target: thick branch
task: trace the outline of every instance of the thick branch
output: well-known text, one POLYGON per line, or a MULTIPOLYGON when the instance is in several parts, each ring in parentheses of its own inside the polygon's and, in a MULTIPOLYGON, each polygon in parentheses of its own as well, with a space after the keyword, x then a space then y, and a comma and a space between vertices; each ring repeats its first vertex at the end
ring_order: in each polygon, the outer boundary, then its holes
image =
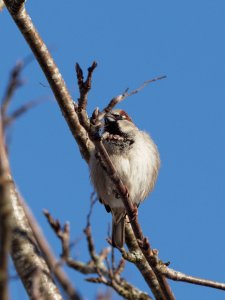
POLYGON ((36 274, 37 270, 41 270, 41 274, 39 276, 39 280, 40 284, 39 288, 44 299, 55 300, 61 300, 62 298, 51 276, 50 270, 48 268, 44 260, 36 243, 35 237, 34 237, 22 208, 18 200, 19 196, 14 186, 11 190, 11 199, 13 207, 13 222, 12 220, 13 228, 13 233, 11 254, 17 271, 27 291, 32 299, 32 286, 33 278, 36 274))
MULTIPOLYGON (((62 298, 56 286, 53 281, 49 270, 39 251, 34 237, 22 208, 18 201, 18 194, 17 192, 11 176, 9 164, 6 152, 3 138, 3 134, 1 134, 0 147, 0 154, 1 166, 3 166, 7 176, 1 181, 7 183, 7 204, 12 206, 10 217, 12 234, 11 237, 11 255, 18 273, 31 299, 33 298, 33 284, 36 282, 37 270, 40 270, 39 277, 39 291, 44 299, 61 300, 62 298)), ((5 234, 7 234, 10 227, 7 226, 5 234)), ((0 197, 3 201, 4 198, 0 197)))
POLYGON ((93 146, 89 140, 85 130, 80 124, 78 117, 74 109, 74 103, 70 95, 63 79, 56 65, 47 48, 34 26, 29 16, 26 11, 22 1, 18 0, 16 1, 8 0, 4 0, 6 6, 27 42, 33 52, 43 71, 50 85, 58 103, 61 109, 63 115, 69 127, 79 146, 82 155, 87 162, 89 160, 89 156, 90 150, 93 146))
POLYGON ((0 299, 5 300, 9 299, 8 294, 8 256, 10 251, 11 237, 11 226, 12 206, 10 200, 10 191, 12 183, 9 173, 9 168, 5 149, 4 144, 4 138, 3 136, 2 121, 0 117, 0 299))

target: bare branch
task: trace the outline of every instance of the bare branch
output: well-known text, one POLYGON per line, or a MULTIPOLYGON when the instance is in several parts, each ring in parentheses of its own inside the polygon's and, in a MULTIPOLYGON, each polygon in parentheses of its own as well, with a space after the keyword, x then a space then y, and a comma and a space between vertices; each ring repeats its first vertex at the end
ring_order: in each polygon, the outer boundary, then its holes
POLYGON ((97 262, 97 257, 95 248, 93 238, 92 239, 91 226, 90 221, 91 215, 93 211, 94 204, 97 202, 97 198, 95 197, 95 193, 93 192, 91 196, 91 200, 89 214, 88 212, 87 219, 87 224, 84 230, 84 231, 86 238, 88 246, 88 248, 90 256, 94 262, 97 262))
MULTIPOLYGON (((40 283, 39 290, 44 299, 61 300, 62 298, 58 290, 51 277, 50 272, 41 255, 30 227, 28 223, 22 207, 19 203, 18 199, 19 197, 12 179, 4 142, 3 134, 1 130, 0 143, 0 172, 5 171, 1 174, 1 184, 8 184, 5 186, 0 187, 2 192, 7 186, 7 204, 12 207, 10 214, 8 209, 4 208, 6 216, 10 216, 10 224, 5 228, 3 223, 1 229, 3 228, 5 237, 6 237, 7 233, 12 230, 11 241, 11 254, 17 271, 29 295, 32 296, 33 291, 30 283, 33 276, 37 269, 41 269, 41 274, 39 274, 39 281, 40 283)), ((7 262, 7 257, 0 257, 0 264, 7 262)), ((0 202, 6 200, 5 196, 0 195, 0 202)), ((6 220, 2 214, 1 222, 6 220)), ((6 242, 2 240, 2 245, 6 242)), ((4 252, 6 256, 6 248, 4 252)), ((5 264, 3 268, 7 268, 5 264)), ((2 297, 0 299, 8 299, 2 297)), ((0 204, 0 209, 2 208, 0 204)))
POLYGON ((43 99, 39 99, 31 101, 23 105, 17 109, 8 116, 5 115, 3 122, 4 129, 5 128, 9 126, 17 119, 27 112, 31 109, 35 107, 48 99, 45 98, 43 99))
POLYGON ((7 110, 14 94, 16 90, 17 89, 22 85, 22 81, 20 78, 21 72, 23 68, 24 65, 22 61, 19 61, 12 70, 10 76, 9 81, 7 86, 6 91, 1 104, 1 113, 3 121, 6 115, 7 111, 7 110))
MULTIPOLYGON (((102 141, 103 138, 98 134, 98 128, 95 130, 91 127, 87 125, 89 122, 89 118, 87 121, 87 113, 85 118, 80 118, 81 123, 87 131, 89 137, 95 146, 98 158, 103 168, 115 186, 117 191, 120 196, 125 208, 130 222, 139 246, 149 265, 152 269, 157 263, 153 261, 154 257, 148 241, 144 236, 141 228, 138 222, 137 217, 137 210, 136 206, 134 206, 129 197, 129 192, 123 183, 116 170, 106 150, 102 141)), ((154 274, 155 270, 152 270, 152 279, 154 275, 156 280, 149 281, 151 289, 157 300, 173 300, 175 299, 169 286, 165 278, 160 274, 154 274)), ((77 74, 79 88, 82 87, 81 80, 83 83, 83 74, 79 66, 77 74)), ((87 92, 85 98, 85 108, 87 104, 87 92)), ((80 95, 84 91, 80 90, 80 95)), ((136 90, 132 93, 136 93, 136 90)), ((141 89, 142 87, 138 88, 141 89)))
MULTIPOLYGON (((90 88, 91 79, 95 66, 89 69, 87 80, 84 83, 83 78, 82 70, 78 68, 78 78, 80 75, 80 99, 78 105, 73 102, 67 90, 61 75, 58 70, 46 47, 37 32, 25 10, 22 0, 3 0, 19 28, 33 51, 43 70, 55 95, 65 118, 70 128, 72 133, 79 144, 80 150, 87 162, 89 162, 90 152, 95 147, 101 163, 114 184, 117 190, 120 195, 125 207, 137 241, 136 248, 142 256, 139 262, 136 260, 137 265, 141 261, 146 267, 150 273, 148 284, 150 285, 156 299, 175 299, 165 278, 171 276, 175 280, 194 281, 191 283, 203 282, 204 280, 182 274, 175 271, 171 273, 167 270, 162 271, 158 257, 158 253, 151 249, 149 242, 144 236, 135 216, 136 214, 135 208, 130 201, 126 188, 116 172, 105 149, 100 136, 96 135, 97 129, 93 135, 88 117, 86 113, 87 99, 88 92, 90 88), (82 91, 81 87, 81 83, 88 86, 87 90, 82 91), (76 111, 80 117, 77 116, 76 111), (88 136, 86 130, 88 131, 88 136)), ((127 97, 135 94, 143 88, 149 83, 166 77, 163 76, 146 82, 140 87, 130 93, 126 90, 123 94, 113 99, 110 103, 103 111, 103 113, 113 108, 118 103, 127 97)), ((97 274, 103 274, 103 276, 100 276, 96 279, 89 279, 97 282, 103 281, 111 286, 115 289, 116 281, 112 280, 112 272, 108 272, 107 268, 102 269, 109 276, 105 282, 104 274, 100 272, 98 267, 96 267, 96 262, 93 262, 93 254, 92 261, 88 266, 90 268, 92 263, 92 268, 97 274)), ((69 227, 68 226, 61 230, 63 234, 61 237, 67 247, 68 245, 69 227)), ((91 230, 87 235, 94 255, 95 254, 94 243, 90 240, 91 234, 91 230)), ((96 112, 93 115, 93 119, 102 116, 96 112)), ((127 259, 135 256, 134 253, 128 253, 127 259)), ((219 286, 223 286, 223 284, 214 282, 214 287, 219 286)), ((72 262, 71 258, 67 257, 67 264, 72 262)), ((66 257, 70 253, 65 251, 66 257)), ((78 266, 80 262, 75 262, 78 266)), ((124 257, 127 255, 124 251, 124 257)), ((82 268, 86 267, 83 264, 82 268)))
POLYGON ((24 0, 4 0, 6 6, 17 25, 27 42, 33 52, 43 71, 50 85, 58 103, 61 109, 63 115, 71 131, 79 146, 82 157, 88 162, 90 155, 90 151, 93 147, 93 145, 90 141, 84 129, 80 124, 78 117, 74 109, 74 103, 70 95, 63 79, 57 67, 46 46, 37 31, 28 14, 27 13, 23 4, 24 0))
POLYGON ((165 74, 164 76, 157 77, 144 82, 141 86, 129 93, 128 92, 129 89, 128 88, 121 94, 111 99, 108 105, 103 109, 101 113, 99 113, 97 118, 99 121, 103 118, 105 114, 112 110, 115 106, 124 100, 128 97, 129 97, 136 94, 149 84, 153 82, 155 82, 159 80, 164 79, 166 78, 165 74))
POLYGON ((114 276, 120 275, 123 271, 125 267, 125 260, 122 258, 119 263, 117 267, 114 271, 114 276))
POLYGON ((87 223, 86 227, 89 227, 90 225, 90 221, 93 210, 95 204, 98 200, 95 194, 95 193, 94 191, 91 195, 90 200, 90 206, 89 213, 87 215, 87 223))
POLYGON ((26 0, 8 0, 6 4, 6 1, 4 1, 7 8, 10 12, 11 14, 15 14, 19 13, 22 9, 23 11, 24 5, 24 4, 26 0), (8 3, 8 7, 7 5, 8 3))
POLYGON ((161 296, 162 298, 162 293, 161 288, 159 285, 156 275, 152 268, 149 264, 139 246, 137 240, 136 240, 130 223, 127 223, 126 226, 125 231, 126 243, 128 247, 130 252, 126 253, 125 249, 120 249, 121 252, 124 258, 125 259, 135 264, 137 268, 138 268, 144 279, 153 292, 156 298, 156 299, 160 299, 161 296))
POLYGON ((42 270, 38 269, 34 272, 32 279, 32 285, 31 289, 32 291, 31 290, 32 296, 32 300, 44 300, 40 292, 40 277, 41 271, 42 270))
MULTIPOLYGON (((121 262, 115 272, 110 267, 107 261, 107 257, 110 252, 108 248, 102 250, 99 255, 95 251, 94 241, 91 233, 91 229, 88 233, 89 236, 87 242, 89 244, 91 239, 91 247, 89 246, 90 261, 88 263, 84 263, 80 261, 75 260, 70 257, 69 238, 69 232, 67 233, 66 242, 62 239, 65 239, 65 234, 59 221, 54 219, 50 214, 45 212, 46 217, 52 228, 61 241, 63 249, 67 243, 67 250, 63 251, 69 256, 62 257, 69 267, 73 268, 81 273, 86 274, 95 274, 99 276, 92 278, 87 278, 86 280, 93 283, 102 283, 113 288, 115 291, 126 299, 134 300, 137 299, 151 300, 151 298, 145 293, 139 290, 135 287, 119 276, 123 268, 123 263, 121 262)), ((88 226, 89 230, 91 228, 90 221, 90 215, 89 217, 88 226)))
POLYGON ((90 130, 90 121, 87 115, 87 110, 86 112, 87 104, 87 100, 88 94, 91 88, 91 86, 92 76, 94 71, 98 64, 94 61, 92 64, 92 66, 88 68, 88 74, 86 79, 84 82, 83 72, 79 64, 77 62, 76 64, 76 68, 77 80, 79 88, 80 96, 78 100, 78 107, 75 106, 75 109, 78 114, 79 120, 82 125, 86 130, 90 130))
POLYGON ((1 118, 0 119, 0 299, 5 300, 9 300, 8 289, 8 256, 10 252, 11 239, 12 227, 12 205, 10 199, 10 192, 12 181, 10 175, 9 167, 6 154, 4 139, 1 118))
POLYGON ((62 227, 59 221, 59 220, 53 218, 50 213, 46 210, 43 211, 43 212, 47 219, 50 225, 54 231, 55 233, 61 241, 62 245, 62 251, 63 249, 61 256, 64 260, 65 259, 70 256, 70 246, 69 242, 70 230, 69 224, 67 223, 62 227))
POLYGON ((171 279, 175 281, 180 281, 198 285, 200 285, 217 289, 225 290, 225 283, 218 282, 210 280, 208 280, 192 276, 188 275, 185 274, 167 267, 164 265, 158 266, 160 272, 164 275, 169 279, 171 279))
POLYGON ((80 97, 78 100, 78 106, 80 110, 86 110, 87 106, 87 100, 88 92, 90 91, 91 87, 92 76, 94 71, 97 66, 97 62, 93 61, 92 66, 88 68, 88 73, 86 81, 84 81, 83 74, 83 72, 78 63, 76 63, 76 71, 78 80, 78 84, 80 92, 80 97))
POLYGON ((43 234, 42 231, 32 213, 27 205, 20 195, 19 200, 19 201, 24 210, 30 226, 31 226, 33 233, 42 252, 45 258, 47 264, 49 268, 53 273, 64 290, 64 291, 69 297, 69 299, 74 300, 80 300, 81 298, 70 281, 68 277, 61 267, 58 261, 54 255, 54 253, 43 234))

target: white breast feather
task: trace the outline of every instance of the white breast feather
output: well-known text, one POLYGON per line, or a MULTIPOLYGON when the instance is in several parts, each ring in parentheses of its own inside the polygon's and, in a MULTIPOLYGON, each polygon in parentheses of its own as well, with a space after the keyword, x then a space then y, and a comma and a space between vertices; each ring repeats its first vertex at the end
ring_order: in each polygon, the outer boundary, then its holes
MULTIPOLYGON (((129 195, 132 202, 138 204, 146 198, 153 188, 158 172, 159 165, 160 163, 158 151, 156 146, 148 134, 142 131, 138 131, 135 138, 135 143, 133 144, 131 149, 120 155, 109 155, 119 175, 129 192, 129 195)), ((114 186, 106 173, 102 168, 94 153, 93 152, 90 162, 90 170, 91 179, 95 187, 98 196, 102 199, 103 203, 108 204, 114 208, 123 206, 122 200, 116 195, 114 186)))

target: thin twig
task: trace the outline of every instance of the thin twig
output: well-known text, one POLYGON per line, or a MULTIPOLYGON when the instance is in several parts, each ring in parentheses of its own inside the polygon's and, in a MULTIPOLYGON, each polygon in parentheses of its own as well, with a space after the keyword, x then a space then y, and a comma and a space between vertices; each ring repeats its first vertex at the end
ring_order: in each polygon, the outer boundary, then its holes
POLYGON ((71 300, 78 300, 82 299, 80 297, 73 286, 65 272, 63 270, 58 263, 58 261, 55 256, 54 257, 53 251, 47 241, 43 234, 41 229, 29 208, 20 195, 19 199, 20 203, 24 210, 35 237, 42 252, 50 269, 53 273, 64 290, 64 292, 68 295, 71 300))
POLYGON ((201 278, 188 275, 184 274, 184 273, 174 270, 165 266, 166 265, 162 265, 158 267, 160 272, 169 279, 176 281, 180 281, 198 285, 200 285, 217 289, 220 289, 225 291, 225 283, 218 282, 201 278))
POLYGON ((105 114, 112 110, 115 106, 127 98, 131 96, 136 94, 149 84, 156 81, 161 80, 166 78, 165 74, 164 76, 160 76, 149 80, 144 82, 141 86, 134 90, 129 93, 128 92, 129 89, 128 88, 121 94, 117 96, 112 98, 107 106, 103 109, 101 113, 99 113, 97 117, 98 121, 99 121, 103 118, 105 114))
MULTIPOLYGON (((75 260, 70 257, 69 242, 67 244, 68 250, 66 252, 68 256, 63 258, 69 267, 73 268, 81 273, 86 274, 95 274, 99 277, 91 278, 87 278, 86 280, 93 283, 102 283, 108 286, 111 286, 115 291, 126 299, 133 300, 152 300, 149 296, 132 285, 119 276, 122 270, 122 264, 119 265, 116 273, 114 274, 112 269, 110 267, 109 262, 107 262, 107 257, 110 251, 108 248, 102 250, 99 255, 96 252, 94 259, 89 249, 89 252, 91 260, 87 263, 75 260)), ((59 221, 54 219, 49 213, 45 213, 48 221, 54 231, 63 244, 63 240, 65 236, 62 231, 63 226, 61 225, 59 221)), ((94 241, 92 236, 91 236, 92 244, 94 241)), ((69 238, 67 235, 67 240, 69 238)), ((89 234, 91 234, 91 230, 89 234)), ((93 243, 94 249, 95 247, 93 243)))
POLYGON ((125 267, 125 260, 122 258, 119 263, 117 267, 118 268, 115 268, 114 272, 114 276, 120 275, 123 271, 125 267))
POLYGON ((4 121, 3 119, 3 124, 4 128, 8 127, 16 120, 31 109, 35 107, 43 102, 47 101, 46 97, 41 99, 39 99, 31 101, 27 103, 26 103, 14 111, 8 116, 5 116, 4 121))
POLYGON ((14 94, 17 89, 22 85, 22 81, 20 78, 21 72, 24 66, 23 61, 19 61, 12 70, 10 76, 9 80, 1 105, 1 113, 3 120, 6 115, 7 111, 7 110, 14 94))
POLYGON ((64 259, 69 256, 70 250, 69 238, 70 234, 70 230, 69 223, 65 223, 62 227, 59 221, 59 220, 53 218, 50 213, 46 210, 43 211, 43 212, 52 228, 56 234, 60 239, 62 244, 62 252, 61 256, 63 260, 64 259))
POLYGON ((90 130, 90 123, 89 118, 88 118, 86 109, 87 107, 87 100, 88 94, 91 88, 92 78, 93 73, 96 67, 97 67, 97 63, 94 61, 91 66, 88 69, 87 79, 84 82, 83 72, 79 64, 77 62, 75 67, 77 76, 78 84, 79 88, 80 96, 78 100, 78 106, 75 105, 75 109, 78 115, 80 122, 84 127, 86 130, 90 130))
POLYGON ((91 67, 88 68, 88 73, 86 81, 83 80, 83 72, 79 64, 77 62, 76 65, 76 71, 78 80, 78 84, 80 93, 80 97, 78 100, 78 106, 80 110, 86 110, 87 106, 87 97, 91 87, 92 76, 94 71, 97 66, 97 62, 94 61, 91 66, 91 67))
POLYGON ((90 199, 90 207, 89 211, 87 215, 87 222, 86 227, 89 227, 90 226, 90 222, 91 216, 93 212, 93 209, 95 204, 98 200, 95 194, 95 192, 92 192, 90 199))

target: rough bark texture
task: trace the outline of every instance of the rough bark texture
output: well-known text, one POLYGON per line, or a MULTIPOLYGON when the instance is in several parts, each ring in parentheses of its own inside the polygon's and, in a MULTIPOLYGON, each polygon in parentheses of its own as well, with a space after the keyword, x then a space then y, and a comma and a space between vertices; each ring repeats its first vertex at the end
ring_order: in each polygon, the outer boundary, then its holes
POLYGON ((27 220, 23 210, 18 201, 18 195, 15 186, 13 186, 10 191, 11 195, 11 200, 13 208, 12 221, 12 238, 11 255, 15 265, 17 271, 31 299, 33 299, 34 287, 33 282, 38 273, 38 282, 40 293, 43 299, 50 300, 59 300, 63 299, 61 295, 52 278, 50 271, 47 266, 46 263, 41 254, 27 220))

